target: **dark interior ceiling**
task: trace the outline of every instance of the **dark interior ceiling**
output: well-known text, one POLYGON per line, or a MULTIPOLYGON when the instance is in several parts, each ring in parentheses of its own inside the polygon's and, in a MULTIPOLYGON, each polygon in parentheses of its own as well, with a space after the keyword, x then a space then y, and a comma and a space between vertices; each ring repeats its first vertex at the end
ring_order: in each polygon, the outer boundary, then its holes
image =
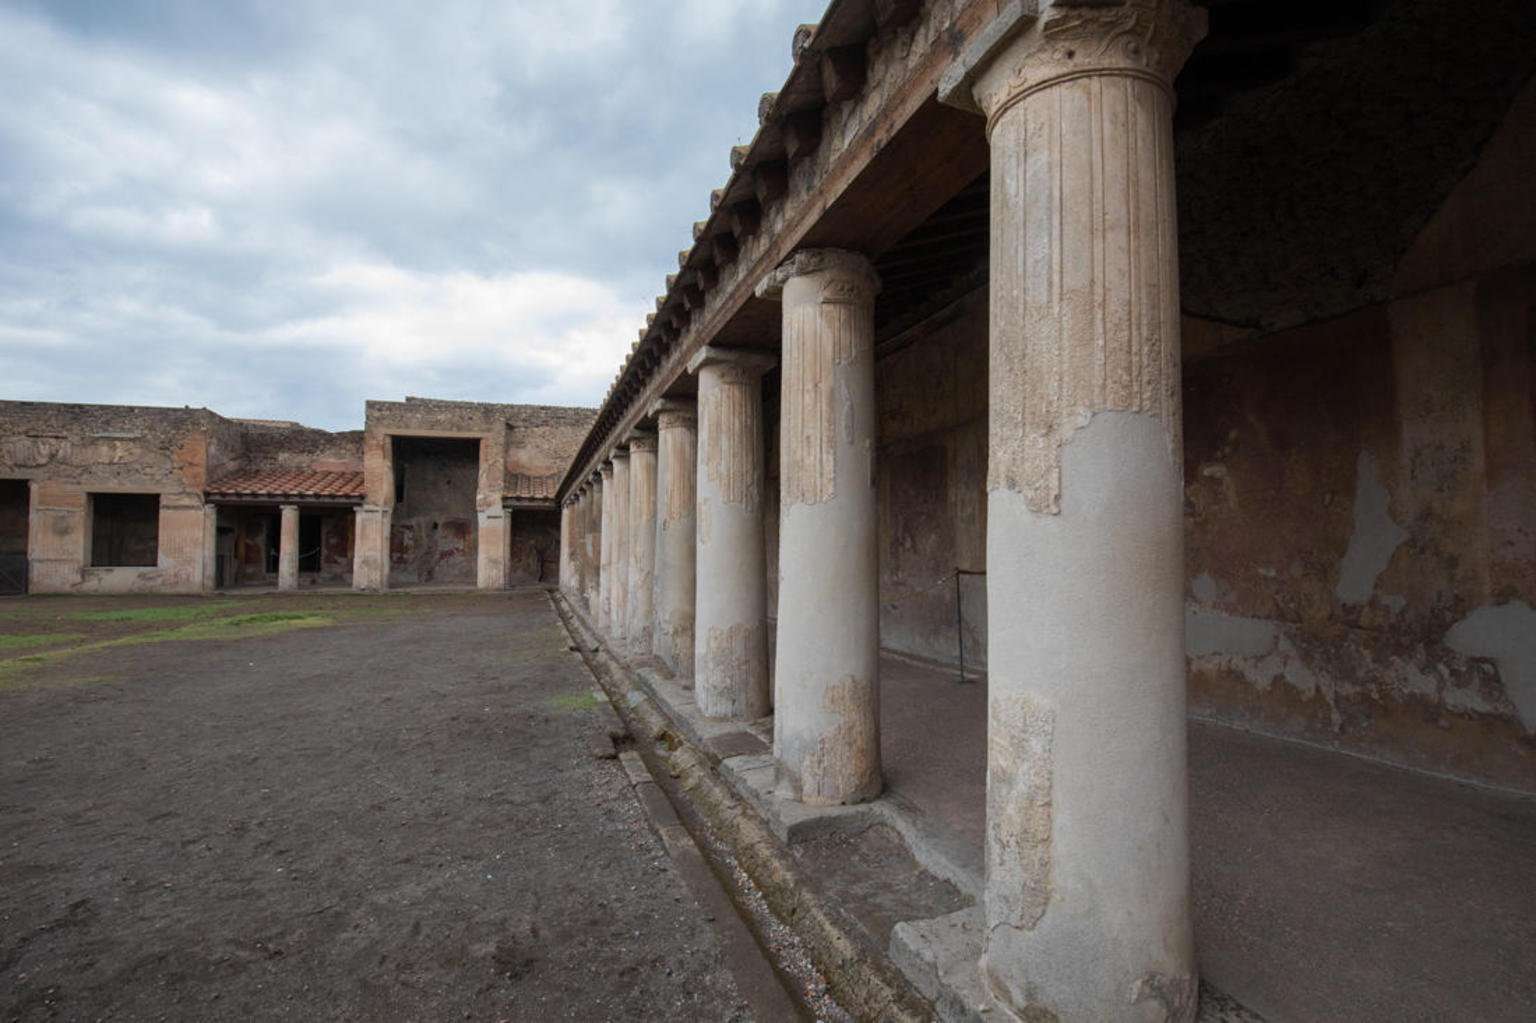
MULTIPOLYGON (((1536 0, 1205 0, 1211 27, 1176 81, 1178 107, 1174 123, 1180 212, 1182 290, 1185 312, 1226 322, 1275 329, 1338 314, 1386 298, 1395 264, 1430 216, 1468 169, 1521 88, 1536 71, 1536 0)), ((988 179, 984 174, 875 260, 883 285, 876 307, 876 339, 887 340, 985 281, 988 241, 988 179)))

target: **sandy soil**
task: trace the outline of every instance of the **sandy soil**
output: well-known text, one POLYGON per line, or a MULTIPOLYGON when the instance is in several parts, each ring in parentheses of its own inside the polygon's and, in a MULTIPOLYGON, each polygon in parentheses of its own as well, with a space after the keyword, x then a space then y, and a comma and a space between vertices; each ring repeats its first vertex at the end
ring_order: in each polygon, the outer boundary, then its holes
POLYGON ((719 940, 646 825, 615 761, 593 760, 588 739, 603 726, 585 673, 542 593, 355 596, 345 594, 200 600, 28 598, 0 601, 0 1019, 743 1019, 746 1010, 723 963, 719 940), (145 611, 146 617, 100 621, 102 612, 145 611), (157 608, 192 608, 167 619, 157 608))

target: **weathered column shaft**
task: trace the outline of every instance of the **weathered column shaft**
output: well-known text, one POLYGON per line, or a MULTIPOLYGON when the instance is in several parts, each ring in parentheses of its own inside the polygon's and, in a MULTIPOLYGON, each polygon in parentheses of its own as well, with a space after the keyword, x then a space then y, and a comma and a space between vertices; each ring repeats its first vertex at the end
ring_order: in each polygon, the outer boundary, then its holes
POLYGON ((598 553, 600 546, 600 476, 595 474, 590 480, 583 501, 583 520, 581 558, 581 597, 594 621, 599 603, 597 599, 600 565, 600 557, 598 553))
POLYGON ((569 498, 561 504, 560 515, 559 551, 558 564, 558 588, 564 593, 569 594, 573 591, 575 573, 571 555, 574 537, 573 514, 573 502, 569 498))
POLYGON ((695 354, 688 367, 699 377, 698 416, 700 452, 698 457, 696 523, 696 634, 694 672, 696 701, 706 717, 748 719, 764 716, 770 708, 768 673, 766 606, 766 564, 762 510, 764 468, 761 375, 774 361, 767 355, 706 347, 695 354))
POLYGON ((780 296, 783 304, 783 355, 780 434, 779 608, 775 678, 775 754, 782 793, 811 804, 849 803, 874 797, 881 789, 878 708, 879 611, 874 461, 878 429, 874 383, 873 310, 877 281, 869 260, 860 254, 841 250, 807 250, 796 254, 765 281, 758 294, 780 296))
POLYGON ((694 668, 694 641, 696 573, 696 505, 697 417, 693 402, 666 401, 657 405, 658 433, 658 474, 657 489, 655 621, 652 651, 675 673, 691 676, 694 668))
POLYGON ((630 501, 629 506, 630 560, 626 635, 631 651, 643 655, 651 654, 653 626, 658 457, 656 434, 638 431, 630 435, 630 501))
POLYGON ((280 509, 280 527, 278 573, 278 590, 295 590, 298 584, 299 540, 299 508, 295 505, 282 505, 280 509))
POLYGON ((627 448, 617 448, 611 456, 613 466, 611 523, 613 535, 611 557, 612 579, 607 627, 609 638, 620 645, 626 639, 631 552, 630 519, 630 458, 627 448))
POLYGON ((1202 31, 1203 17, 1180 0, 1136 0, 1087 6, 1059 0, 980 69, 971 92, 988 116, 991 153, 990 405, 988 531, 989 694, 984 976, 992 992, 1022 1019, 1192 1020, 1197 996, 1188 875, 1178 254, 1175 215, 1171 80, 1202 31))
POLYGON ((217 559, 218 536, 217 532, 218 510, 217 505, 206 503, 203 509, 204 517, 202 551, 202 583, 201 587, 204 592, 212 592, 218 588, 217 559))
POLYGON ((599 551, 600 561, 597 594, 597 605, 594 609, 595 625, 604 633, 608 632, 612 601, 613 574, 612 557, 614 545, 614 509, 616 504, 613 487, 613 467, 611 462, 604 462, 601 468, 599 551))

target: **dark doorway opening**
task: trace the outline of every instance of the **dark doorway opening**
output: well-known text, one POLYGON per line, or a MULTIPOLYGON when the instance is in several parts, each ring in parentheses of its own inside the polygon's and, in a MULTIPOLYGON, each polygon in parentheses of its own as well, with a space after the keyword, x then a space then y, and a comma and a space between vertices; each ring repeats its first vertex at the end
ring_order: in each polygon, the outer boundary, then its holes
POLYGON ((19 594, 27 592, 28 578, 28 546, 30 503, 30 488, 27 480, 0 480, 0 594, 19 594))
POLYGON ((157 564, 160 498, 157 494, 97 493, 90 495, 91 505, 92 567, 153 567, 157 564))
POLYGON ((299 546, 298 569, 301 573, 319 573, 322 568, 322 519, 319 515, 301 513, 299 520, 299 546))

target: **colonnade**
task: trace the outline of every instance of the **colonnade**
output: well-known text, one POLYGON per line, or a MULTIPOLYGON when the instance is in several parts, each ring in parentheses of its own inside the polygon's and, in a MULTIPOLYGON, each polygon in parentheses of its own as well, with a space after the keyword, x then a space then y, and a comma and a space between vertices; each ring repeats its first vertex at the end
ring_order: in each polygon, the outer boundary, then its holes
MULTIPOLYGON (((1182 601, 1183 567, 1179 300, 1172 145, 1172 79, 1203 31, 1203 16, 1182 1, 1127 0, 1117 3, 1060 3, 961 61, 943 99, 985 113, 991 152, 990 354, 987 537, 989 658, 984 980, 1001 1005, 1019 1018, 1187 1020, 1194 1014, 1197 987, 1189 906, 1182 601)), ((857 802, 880 794, 874 308, 878 282, 869 259, 850 250, 798 251, 757 288, 759 297, 781 301, 779 613, 772 689, 768 673, 763 516, 762 376, 770 356, 704 346, 687 365, 698 381, 697 407, 672 399, 650 410, 662 433, 659 468, 652 434, 633 434, 570 496, 567 581, 611 638, 634 654, 653 654, 693 683, 700 710, 714 718, 755 718, 772 710, 780 795, 814 805, 857 802)))

